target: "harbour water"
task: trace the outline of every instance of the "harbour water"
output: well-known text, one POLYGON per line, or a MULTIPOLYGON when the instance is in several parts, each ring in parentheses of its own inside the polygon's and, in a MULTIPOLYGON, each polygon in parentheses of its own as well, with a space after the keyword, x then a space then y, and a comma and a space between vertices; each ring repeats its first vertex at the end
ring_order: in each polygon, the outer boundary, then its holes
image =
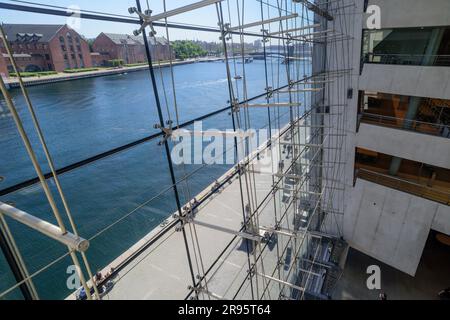
MULTIPOLYGON (((81 236, 91 240, 88 257, 94 271, 104 267, 173 213, 176 209, 167 163, 162 147, 158 146, 159 138, 150 141, 61 175, 60 180, 81 236)), ((158 132, 153 126, 158 122, 154 96, 148 70, 133 73, 44 85, 27 88, 33 103, 56 167, 60 168, 158 132)), ((222 62, 175 66, 174 71, 179 123, 183 123, 227 106, 229 97, 225 66, 222 62)), ((3 112, 0 116, 0 176, 4 177, 0 184, 0 189, 4 189, 36 176, 11 117, 3 112)), ((66 249, 61 245, 15 223, 8 220, 30 273, 35 273, 66 253, 66 249)), ((175 165, 175 173, 178 181, 193 171, 197 171, 179 186, 182 200, 190 199, 229 169, 231 165, 175 165)), ((73 263, 66 256, 38 275, 34 281, 40 296, 45 299, 62 299, 71 292, 66 285, 67 267, 73 263)), ((46 220, 56 223, 41 187, 35 185, 1 197, 0 201, 11 203, 21 209, 46 220)), ((177 116, 174 109, 174 102, 169 67, 156 70, 160 98, 165 118, 176 122, 177 116)), ((263 60, 245 65, 249 98, 263 93, 266 86, 263 60)), ((36 135, 33 130, 31 120, 19 90, 12 90, 13 97, 44 171, 49 171, 36 135)), ((232 129, 230 112, 222 112, 203 121, 203 128, 232 129)), ((2 255, 0 253, 0 292, 13 285, 15 281, 2 255)), ((266 126, 268 121, 267 109, 251 110, 250 125, 254 129, 266 126)), ((269 79, 274 88, 286 84, 285 67, 276 60, 269 64, 269 68, 280 68, 280 78, 269 79)), ((289 114, 284 110, 276 110, 272 116, 280 127, 288 122, 289 114)), ((15 289, 7 298, 21 298, 20 291, 15 289)), ((238 80, 239 98, 243 100, 242 80, 238 80)), ((243 75, 242 65, 236 65, 238 75, 243 75)), ((1 107, 5 110, 5 102, 0 98, 1 107)), ((51 188, 55 191, 54 182, 49 180, 51 188)), ((57 199, 59 206, 62 210, 61 200, 57 199)))

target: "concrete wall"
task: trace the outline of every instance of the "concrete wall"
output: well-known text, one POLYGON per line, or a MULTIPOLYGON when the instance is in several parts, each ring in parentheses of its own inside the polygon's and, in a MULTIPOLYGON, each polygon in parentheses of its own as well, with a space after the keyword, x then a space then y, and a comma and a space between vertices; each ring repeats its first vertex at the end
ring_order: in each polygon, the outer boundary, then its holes
POLYGON ((414 66, 394 65, 372 64, 365 64, 359 82, 359 89, 400 95, 426 97, 431 97, 445 99, 450 99, 450 67, 432 67, 414 66))
POLYGON ((448 206, 440 205, 438 208, 436 215, 433 221, 432 228, 432 229, 445 234, 450 235, 450 207, 448 206))
POLYGON ((422 27, 433 26, 450 26, 450 1, 446 0, 370 0, 368 5, 378 5, 381 10, 381 28, 415 27, 420 26, 422 27))
POLYGON ((441 232, 450 230, 450 207, 418 197, 359 179, 349 195, 349 205, 346 212, 344 227, 344 236, 351 246, 360 251, 394 267, 412 276, 416 273, 430 230, 434 229, 441 232))
POLYGON ((440 167, 450 169, 450 139, 431 135, 417 133, 410 131, 395 129, 369 124, 361 123, 359 132, 356 137, 356 146, 378 152, 406 159, 440 167))

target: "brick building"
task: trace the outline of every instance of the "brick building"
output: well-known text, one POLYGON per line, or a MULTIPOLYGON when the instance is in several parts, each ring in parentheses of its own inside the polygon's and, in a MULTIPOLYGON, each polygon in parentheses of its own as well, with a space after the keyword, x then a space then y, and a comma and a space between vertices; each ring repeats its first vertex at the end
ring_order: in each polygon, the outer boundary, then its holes
POLYGON ((3 56, 3 55, 0 50, 0 76, 7 76, 8 72, 6 61, 6 60, 3 56))
POLYGON ((152 55, 152 59, 156 61, 169 60, 170 58, 174 59, 175 55, 167 39, 163 37, 150 37, 149 39, 151 55, 152 55))
MULTIPOLYGON (((19 69, 23 72, 48 71, 54 71, 61 72, 67 69, 91 67, 92 63, 89 46, 86 40, 74 30, 65 25, 10 24, 5 24, 3 27, 13 50, 19 69)), ((0 52, 4 58, 3 64, 0 60, 0 73, 4 68, 4 63, 9 73, 13 70, 4 48, 0 47, 0 52)))
MULTIPOLYGON (((143 38, 124 34, 101 33, 95 40, 92 47, 94 52, 98 54, 96 58, 100 60, 102 65, 107 65, 109 60, 123 60, 125 64, 131 64, 147 62, 143 38)), ((152 38, 149 41, 152 57, 155 61, 160 60, 168 60, 171 56, 174 57, 172 50, 167 39, 160 37, 152 38)))
POLYGON ((99 53, 103 65, 107 65, 109 60, 123 60, 125 64, 131 64, 144 62, 146 61, 145 50, 143 40, 138 37, 122 34, 102 33, 94 40, 92 47, 94 52, 99 53))

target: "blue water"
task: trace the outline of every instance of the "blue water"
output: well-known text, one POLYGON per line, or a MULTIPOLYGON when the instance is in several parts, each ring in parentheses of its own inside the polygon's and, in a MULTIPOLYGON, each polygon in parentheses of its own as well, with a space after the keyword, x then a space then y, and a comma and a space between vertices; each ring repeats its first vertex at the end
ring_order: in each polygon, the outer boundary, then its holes
MULTIPOLYGON (((154 140, 60 176, 61 183, 80 233, 84 238, 93 238, 88 256, 94 271, 104 267, 159 224, 175 211, 176 207, 164 149, 156 144, 160 140, 154 140), (99 235, 96 234, 137 208, 141 208, 99 235)), ((154 96, 148 71, 139 72, 32 87, 28 90, 57 169, 157 132, 152 126, 158 122, 154 96)), ((227 106, 229 97, 224 63, 199 63, 174 67, 180 124, 187 121, 227 106)), ((5 179, 0 184, 1 190, 36 176, 11 117, 0 117, 0 175, 5 179)), ((15 223, 8 221, 31 274, 67 252, 63 246, 15 223)), ((179 186, 181 197, 184 201, 202 190, 229 169, 229 165, 188 165, 175 167, 176 178, 180 180, 188 173, 201 168, 195 175, 179 186)), ((47 299, 61 299, 71 292, 66 287, 66 268, 73 263, 65 258, 35 278, 35 284, 41 297, 47 299)), ((41 187, 36 185, 3 197, 0 201, 12 203, 19 208, 54 223, 54 219, 41 187)), ((256 61, 246 66, 248 97, 261 94, 266 86, 263 61, 256 61)), ((33 130, 30 118, 19 90, 11 90, 13 97, 44 171, 48 171, 43 154, 33 130)), ((175 120, 170 73, 170 69, 164 68, 156 71, 164 114, 167 120, 166 101, 169 106, 171 118, 175 120)), ((228 112, 223 112, 203 121, 203 128, 232 129, 231 117, 228 112)), ((15 283, 1 253, 0 253, 0 292, 15 283)), ((267 126, 268 118, 266 110, 251 110, 251 127, 258 128, 267 126)), ((274 88, 286 84, 284 76, 273 81, 274 88)), ((21 299, 20 292, 16 290, 6 297, 10 299, 21 299)), ((288 114, 284 113, 280 118, 280 126, 288 121, 288 114)), ((240 97, 242 101, 242 81, 238 82, 240 97)), ((55 191, 54 182, 50 180, 50 187, 55 191)), ((274 111, 273 118, 279 117, 279 113, 274 111)), ((0 99, 1 106, 5 109, 4 101, 0 99)))

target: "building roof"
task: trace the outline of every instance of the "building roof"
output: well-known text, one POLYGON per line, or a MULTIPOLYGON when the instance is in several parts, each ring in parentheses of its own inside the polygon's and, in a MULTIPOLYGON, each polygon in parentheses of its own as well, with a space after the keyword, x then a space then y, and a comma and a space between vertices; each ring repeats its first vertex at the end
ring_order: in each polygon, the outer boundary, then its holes
POLYGON ((149 43, 152 45, 158 44, 161 45, 168 45, 169 43, 167 39, 163 37, 150 37, 149 39, 149 43))
POLYGON ((31 24, 4 24, 3 27, 7 36, 7 37, 10 42, 23 41, 32 41, 44 43, 49 42, 54 36, 64 25, 53 25, 31 24))
POLYGON ((121 45, 125 44, 130 45, 138 45, 143 44, 143 39, 139 37, 124 34, 106 33, 102 33, 106 36, 116 44, 121 45))
MULTIPOLYGON (((125 34, 103 33, 106 36, 110 39, 116 44, 121 45, 125 44, 128 45, 144 45, 144 42, 142 37, 129 35, 125 34)), ((148 41, 149 41, 150 45, 157 45, 155 44, 164 45, 168 45, 168 42, 166 38, 162 37, 150 37, 148 41)))

